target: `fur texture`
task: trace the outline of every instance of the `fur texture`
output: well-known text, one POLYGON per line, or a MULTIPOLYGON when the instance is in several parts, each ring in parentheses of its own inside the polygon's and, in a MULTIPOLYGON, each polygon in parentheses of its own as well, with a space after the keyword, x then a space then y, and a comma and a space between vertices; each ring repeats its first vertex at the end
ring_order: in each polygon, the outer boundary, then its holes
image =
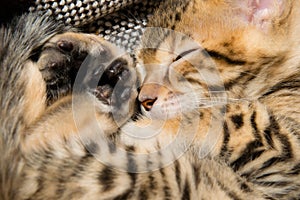
MULTIPOLYGON (((201 0, 185 1, 169 0, 155 14, 144 35, 143 42, 138 53, 139 72, 144 79, 138 98, 142 105, 143 114, 154 120, 163 120, 169 124, 179 119, 183 124, 194 124, 185 127, 185 132, 189 134, 195 133, 195 145, 200 157, 207 155, 224 161, 239 175, 255 185, 255 187, 270 197, 277 199, 293 199, 299 196, 299 118, 299 79, 300 75, 299 66, 300 57, 299 40, 299 18, 300 12, 298 2, 294 1, 250 1, 223 0, 205 1, 201 0), (198 126, 193 123, 199 117, 198 126), (193 114, 196 109, 199 114, 193 114)), ((170 133, 178 133, 178 127, 170 126, 165 132, 170 133)))
POLYGON ((141 50, 137 54, 139 81, 136 76, 133 62, 128 56, 114 53, 116 48, 100 39, 90 35, 71 33, 58 34, 65 28, 60 28, 44 18, 33 15, 22 17, 14 37, 11 29, 1 29, 1 94, 8 94, 1 96, 1 150, 1 196, 5 199, 205 199, 295 199, 299 197, 300 186, 299 169, 299 97, 299 48, 297 36, 299 13, 299 6, 297 1, 226 1, 222 0, 206 1, 201 0, 185 1, 169 0, 156 12, 151 25, 159 28, 146 30, 141 50), (79 80, 80 90, 73 90, 72 97, 68 88, 66 93, 64 87, 75 82, 72 70, 81 74, 77 64, 73 66, 77 53, 91 56, 89 62, 79 59, 80 66, 87 71, 79 80), (65 82, 53 82, 53 76, 58 70, 42 71, 49 63, 61 63, 67 70, 65 82), (133 120, 129 119, 134 112, 136 96, 142 108, 142 114, 133 120), (91 90, 91 81, 97 68, 103 75, 91 90), (59 45, 61 41, 72 44, 73 48, 66 48, 59 45), (108 59, 106 67, 98 60, 97 56, 108 59), (38 35, 24 31, 28 29, 41 30, 38 35), (56 91, 46 86, 53 83, 58 86, 56 91), (47 96, 50 91, 63 95, 47 96), (135 88, 142 82, 138 96, 135 88), (180 32, 175 34, 172 30, 180 32))

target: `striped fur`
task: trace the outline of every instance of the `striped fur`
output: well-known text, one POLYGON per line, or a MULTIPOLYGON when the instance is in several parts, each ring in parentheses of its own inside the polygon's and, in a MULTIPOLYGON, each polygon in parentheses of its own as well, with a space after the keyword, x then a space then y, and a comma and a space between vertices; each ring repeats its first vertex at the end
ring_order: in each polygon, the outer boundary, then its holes
MULTIPOLYGON (((251 184, 246 183, 244 179, 235 175, 233 171, 222 162, 212 159, 200 160, 194 159, 194 155, 191 151, 170 165, 162 167, 163 160, 177 157, 171 155, 176 149, 143 157, 136 157, 136 153, 147 150, 139 146, 128 145, 129 140, 124 140, 122 131, 112 115, 112 110, 88 93, 79 91, 70 96, 66 90, 73 77, 55 77, 59 80, 65 79, 66 88, 61 82, 55 82, 57 86, 56 96, 48 96, 50 88, 46 85, 52 83, 50 75, 45 70, 53 70, 44 67, 57 62, 69 70, 78 65, 72 65, 68 62, 63 62, 66 55, 69 62, 74 60, 72 52, 94 55, 99 55, 104 49, 106 53, 104 58, 113 57, 116 50, 113 46, 94 36, 74 33, 63 33, 71 30, 42 16, 32 14, 21 17, 13 27, 1 29, 1 114, 1 152, 0 191, 1 199, 153 199, 193 199, 201 195, 206 198, 245 198, 249 196, 259 198, 263 195, 254 191, 251 184), (237 186, 235 190, 226 186, 228 182, 237 186), (66 46, 58 48, 60 41, 67 41, 66 46), (54 56, 49 59, 49 53, 54 56)), ((133 86, 134 77, 127 79, 122 85, 133 86)), ((134 105, 134 92, 132 97, 128 97, 129 110, 134 111, 129 105, 134 105)), ((117 108, 119 116, 123 113, 126 102, 122 102, 124 106, 117 108)), ((130 69, 133 65, 123 54, 123 59, 127 59, 130 69)), ((179 143, 178 148, 183 148, 179 143)))
MULTIPOLYGON (((141 47, 138 53, 139 71, 144 79, 139 96, 140 103, 151 102, 151 106, 144 105, 143 113, 154 120, 166 120, 167 122, 177 120, 178 116, 191 115, 190 119, 197 118, 195 114, 189 114, 189 111, 197 110, 200 118, 195 136, 196 153, 201 157, 208 155, 218 160, 224 161, 238 175, 244 178, 258 190, 271 198, 278 199, 299 199, 300 184, 299 166, 300 158, 300 143, 299 139, 300 111, 299 88, 300 72, 300 54, 298 34, 300 30, 299 23, 300 10, 298 1, 240 1, 232 0, 228 1, 220 0, 206 1, 202 0, 184 1, 169 0, 157 11, 149 25, 154 28, 146 29, 141 47), (269 13, 263 16, 259 14, 264 8, 269 9, 269 13)), ((196 129, 186 128, 186 133, 191 134, 196 129)), ((176 133, 176 127, 172 127, 167 133, 176 133)))
MULTIPOLYGON (((287 23, 277 23, 279 27, 290 25, 291 29, 285 33, 269 30, 267 26, 257 32, 257 27, 252 27, 250 36, 257 36, 257 40, 235 40, 245 32, 226 22, 231 23, 229 12, 234 1, 213 0, 208 2, 200 0, 184 1, 170 0, 158 10, 151 25, 174 29, 187 35, 177 34, 161 29, 153 29, 145 33, 145 46, 156 48, 141 50, 138 56, 139 65, 138 69, 144 81, 138 97, 141 102, 156 95, 156 100, 149 111, 143 110, 143 114, 132 120, 118 122, 114 118, 114 112, 129 117, 122 107, 108 107, 88 93, 79 92, 72 96, 66 95, 47 107, 47 84, 38 70, 40 66, 30 55, 38 49, 42 56, 45 49, 39 47, 46 46, 61 38, 66 39, 71 38, 88 53, 96 55, 92 49, 106 47, 110 50, 115 49, 99 38, 86 43, 93 36, 69 33, 55 35, 66 30, 58 25, 55 29, 52 22, 32 15, 22 18, 20 24, 26 24, 16 33, 8 29, 1 29, 1 41, 10 41, 1 43, 1 91, 7 95, 1 95, 1 145, 1 184, 0 191, 1 199, 250 199, 296 199, 300 196, 299 149, 298 84, 299 76, 295 19, 298 19, 297 2, 288 2, 282 15, 287 23), (232 28, 235 37, 228 41, 229 32, 224 34, 223 30, 218 34, 219 23, 232 28), (266 32, 279 41, 284 41, 289 44, 282 45, 264 42, 266 32), (161 123, 165 113, 155 111, 155 106, 164 106, 172 113, 161 123), (181 113, 172 106, 179 96, 184 109, 181 113), (36 35, 22 31, 32 26, 37 30, 42 30, 36 35), (198 15, 203 22, 203 26, 191 25, 198 15), (5 51, 12 43, 21 53, 16 54, 14 50, 5 51), (150 67, 158 67, 160 73, 153 73, 150 67), (174 71, 169 71, 167 66, 174 67, 174 71), (30 38, 39 42, 26 42, 30 38), (157 102, 168 102, 172 104, 157 104, 157 102), (251 49, 246 49, 248 41, 251 49), (182 97, 178 94, 189 94, 182 97), (22 37, 21 41, 14 40, 22 37), (220 76, 214 76, 218 72, 220 76)), ((123 105, 133 112, 135 93, 123 105)), ((126 86, 133 85, 134 78, 121 83, 126 86)), ((129 69, 133 70, 130 63, 129 69)))

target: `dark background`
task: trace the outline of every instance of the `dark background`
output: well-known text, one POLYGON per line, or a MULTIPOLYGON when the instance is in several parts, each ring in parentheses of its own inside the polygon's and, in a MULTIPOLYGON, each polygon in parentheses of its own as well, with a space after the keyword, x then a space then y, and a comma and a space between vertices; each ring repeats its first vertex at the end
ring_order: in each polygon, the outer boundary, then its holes
POLYGON ((5 23, 10 21, 15 15, 19 15, 24 12, 28 11, 28 8, 32 5, 34 5, 35 0, 0 0, 0 23, 5 23))

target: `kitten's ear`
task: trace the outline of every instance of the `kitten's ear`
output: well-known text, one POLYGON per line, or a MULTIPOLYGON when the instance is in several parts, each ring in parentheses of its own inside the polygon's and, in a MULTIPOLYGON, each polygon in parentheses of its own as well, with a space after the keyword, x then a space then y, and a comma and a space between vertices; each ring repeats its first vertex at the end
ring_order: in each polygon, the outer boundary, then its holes
POLYGON ((238 0, 238 3, 241 9, 243 17, 245 17, 246 21, 250 24, 254 25, 260 29, 266 32, 269 30, 271 24, 276 21, 276 20, 281 18, 286 8, 289 1, 290 0, 248 0, 242 1, 238 0))

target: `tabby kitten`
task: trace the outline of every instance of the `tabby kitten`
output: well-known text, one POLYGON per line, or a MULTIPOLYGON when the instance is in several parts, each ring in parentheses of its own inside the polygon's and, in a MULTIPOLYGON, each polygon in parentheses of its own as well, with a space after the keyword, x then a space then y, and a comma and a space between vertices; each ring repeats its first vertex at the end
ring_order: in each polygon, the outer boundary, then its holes
POLYGON ((300 6, 298 1, 264 0, 257 1, 217 0, 208 1, 200 0, 169 0, 158 10, 149 24, 150 28, 146 30, 138 56, 139 70, 144 80, 138 97, 142 107, 143 114, 154 121, 148 123, 154 124, 156 120, 165 120, 165 124, 171 123, 163 132, 173 134, 178 133, 178 127, 173 125, 175 121, 186 125, 183 132, 195 136, 193 146, 197 146, 196 153, 201 157, 208 156, 226 163, 236 174, 254 185, 255 189, 259 190, 270 198, 281 199, 297 199, 300 195, 300 142, 299 138, 300 118, 300 40, 298 36, 300 29, 300 6), (199 121, 197 125, 193 124, 197 116, 199 121))
MULTIPOLYGON (((106 79, 109 83, 121 78, 120 86, 125 92, 129 86, 132 90, 132 95, 124 95, 120 92, 113 93, 99 90, 95 93, 89 90, 76 92, 73 98, 69 96, 63 97, 39 113, 35 120, 23 123, 24 116, 28 116, 28 110, 23 110, 24 100, 12 106, 8 106, 10 101, 1 97, 1 116, 5 119, 1 123, 1 127, 6 127, 1 135, 1 153, 6 154, 1 159, 1 193, 3 199, 187 199, 296 199, 300 196, 299 153, 299 122, 297 102, 299 75, 297 48, 297 20, 300 14, 298 2, 288 1, 259 1, 215 0, 211 1, 197 0, 166 0, 164 5, 158 9, 150 25, 163 28, 146 30, 141 49, 138 54, 138 70, 142 84, 137 98, 142 107, 142 114, 132 120, 128 119, 133 111, 135 94, 133 86, 136 79, 132 63, 129 58, 124 59, 128 62, 120 71, 130 71, 130 78, 125 79, 118 73, 106 79), (107 102, 117 102, 123 98, 128 111, 117 104, 108 106, 107 102), (8 126, 7 121, 17 116, 18 122, 8 126), (115 120, 117 112, 129 120, 115 120), (11 155, 12 150, 16 156, 11 155), (14 166, 11 171, 9 166, 14 166), (168 29, 180 32, 176 33, 168 29)), ((29 97, 23 91, 38 91, 37 86, 41 83, 17 84, 25 88, 15 91, 15 82, 4 74, 17 73, 17 81, 24 83, 24 78, 19 70, 27 72, 24 63, 31 63, 31 69, 40 66, 29 56, 25 56, 15 65, 10 65, 10 56, 1 56, 2 75, 1 86, 12 95, 11 100, 23 99, 30 105, 29 97)), ((28 43, 32 52, 37 47, 56 45, 60 38, 66 39, 63 34, 47 40, 45 44, 28 43)), ((78 45, 86 44, 86 51, 95 56, 94 46, 95 40, 85 43, 86 35, 73 40, 78 45)), ((19 32, 8 38, 29 38, 29 32, 19 32)), ((50 25, 34 23, 37 30, 49 30, 41 28, 50 25)), ((98 41, 99 47, 113 48, 108 44, 98 41)), ((45 57, 38 57, 37 63, 42 62, 45 57)), ((90 73, 86 73, 88 80, 93 78, 90 73)), ((45 99, 41 98, 34 103, 41 101, 44 106, 45 99)), ((14 51, 9 51, 7 55, 15 55, 14 51)), ((42 56, 45 49, 39 48, 42 56)), ((1 53, 6 46, 1 45, 1 53)))
POLYGON ((260 199, 265 196, 244 179, 234 173, 232 169, 220 161, 207 158, 200 161, 192 151, 187 151, 184 155, 180 156, 186 149, 184 140, 179 140, 166 150, 160 149, 155 139, 145 147, 138 141, 132 140, 126 129, 136 127, 136 122, 128 119, 133 115, 137 95, 136 84, 138 83, 132 58, 97 36, 68 32, 72 30, 45 17, 33 14, 23 16, 9 28, 0 28, 0 77, 1 94, 0 99, 1 128, 0 141, 0 199, 13 199, 180 199, 213 198, 225 199, 250 197, 260 199), (72 97, 70 93, 70 83, 74 83, 72 97), (77 71, 77 77, 73 76, 77 71))

